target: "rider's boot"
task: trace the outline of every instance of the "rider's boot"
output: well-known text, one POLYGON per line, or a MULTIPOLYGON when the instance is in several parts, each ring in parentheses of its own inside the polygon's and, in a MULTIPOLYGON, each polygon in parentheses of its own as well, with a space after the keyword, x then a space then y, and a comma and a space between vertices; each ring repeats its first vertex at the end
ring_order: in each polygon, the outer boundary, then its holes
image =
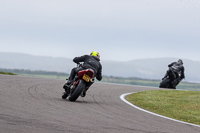
POLYGON ((64 85, 63 87, 64 89, 68 87, 69 87, 72 82, 71 80, 67 79, 65 80, 67 80, 64 85))
POLYGON ((72 82, 73 81, 69 79, 65 79, 67 80, 66 83, 68 85, 70 85, 72 82))
POLYGON ((64 91, 65 89, 64 93, 70 93, 70 87, 71 83, 73 82, 68 79, 65 80, 67 80, 63 87, 64 91))

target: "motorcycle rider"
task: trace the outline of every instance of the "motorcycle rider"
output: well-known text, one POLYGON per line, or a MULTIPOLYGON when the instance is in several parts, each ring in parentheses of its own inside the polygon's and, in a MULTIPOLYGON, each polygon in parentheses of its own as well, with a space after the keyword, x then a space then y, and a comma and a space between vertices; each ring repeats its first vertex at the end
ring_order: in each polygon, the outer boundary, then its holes
MULTIPOLYGON (((90 55, 84 55, 79 57, 75 57, 72 61, 78 64, 81 62, 83 62, 83 65, 80 67, 76 67, 72 69, 68 80, 66 84, 62 87, 65 89, 68 89, 68 86, 73 82, 76 75, 79 71, 89 69, 89 68, 93 70, 94 72, 94 76, 95 76, 97 80, 101 81, 102 79, 102 66, 100 62, 100 54, 96 51, 92 51, 90 55)), ((83 97, 85 97, 86 93, 86 92, 93 83, 91 83, 85 90, 81 95, 83 97)))
POLYGON ((166 73, 164 77, 163 76, 162 80, 168 76, 170 77, 172 85, 173 88, 175 89, 178 84, 179 84, 181 80, 185 78, 184 69, 183 62, 180 58, 177 62, 172 62, 172 63, 168 65, 169 69, 166 73))

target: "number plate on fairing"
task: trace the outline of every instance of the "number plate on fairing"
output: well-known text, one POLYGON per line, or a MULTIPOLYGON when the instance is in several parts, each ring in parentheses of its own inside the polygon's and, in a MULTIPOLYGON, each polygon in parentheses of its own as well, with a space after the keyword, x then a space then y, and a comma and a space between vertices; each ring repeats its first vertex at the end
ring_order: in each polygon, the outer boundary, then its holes
POLYGON ((83 79, 88 82, 89 82, 91 78, 89 77, 91 76, 89 76, 85 74, 84 73, 83 79))

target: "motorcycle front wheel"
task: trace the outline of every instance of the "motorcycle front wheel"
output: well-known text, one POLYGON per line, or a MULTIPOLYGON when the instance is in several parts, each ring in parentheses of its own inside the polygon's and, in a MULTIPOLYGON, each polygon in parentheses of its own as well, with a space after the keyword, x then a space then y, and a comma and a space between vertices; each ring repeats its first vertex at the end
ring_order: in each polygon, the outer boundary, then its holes
POLYGON ((162 80, 160 84, 159 88, 169 88, 170 86, 170 80, 171 79, 167 78, 163 80, 162 80))
POLYGON ((76 101, 77 99, 80 95, 83 90, 84 88, 85 90, 86 85, 84 81, 82 80, 80 80, 77 86, 73 92, 69 97, 69 101, 76 101))

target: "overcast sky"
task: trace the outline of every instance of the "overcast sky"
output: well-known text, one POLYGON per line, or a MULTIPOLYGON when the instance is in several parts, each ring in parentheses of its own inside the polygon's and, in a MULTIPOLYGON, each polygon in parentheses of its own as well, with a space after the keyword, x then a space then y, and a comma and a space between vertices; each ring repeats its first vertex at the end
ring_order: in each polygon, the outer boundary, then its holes
POLYGON ((200 0, 0 0, 0 52, 15 52, 26 53, 34 55, 40 55, 56 57, 64 57, 71 58, 85 54, 89 54, 92 50, 99 51, 102 60, 107 60, 126 61, 136 59, 146 58, 173 57, 185 59, 200 60, 200 0))

